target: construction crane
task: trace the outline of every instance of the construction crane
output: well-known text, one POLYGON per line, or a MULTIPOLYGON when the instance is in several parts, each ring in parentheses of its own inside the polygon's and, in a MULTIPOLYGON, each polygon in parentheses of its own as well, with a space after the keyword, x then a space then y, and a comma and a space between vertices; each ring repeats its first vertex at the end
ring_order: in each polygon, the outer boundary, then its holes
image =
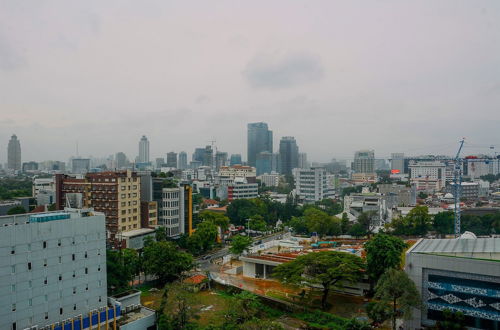
POLYGON ((461 227, 460 229, 461 224, 460 205, 460 195, 462 179, 462 160, 460 157, 460 153, 462 149, 464 144, 465 138, 462 138, 458 151, 454 160, 454 214, 455 238, 460 236, 461 227))

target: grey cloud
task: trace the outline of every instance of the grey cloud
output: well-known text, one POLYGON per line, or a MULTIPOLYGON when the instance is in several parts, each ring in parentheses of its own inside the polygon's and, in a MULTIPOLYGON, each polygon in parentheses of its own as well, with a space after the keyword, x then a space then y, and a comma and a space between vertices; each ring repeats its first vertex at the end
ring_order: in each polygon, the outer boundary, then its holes
POLYGON ((320 58, 314 55, 303 53, 275 53, 273 54, 261 54, 256 56, 247 64, 244 75, 250 85, 256 88, 286 88, 307 83, 319 81, 324 77, 324 68, 320 58))
POLYGON ((8 71, 15 70, 22 67, 26 65, 26 60, 23 55, 18 52, 8 41, 7 39, 0 36, 0 70, 8 71))

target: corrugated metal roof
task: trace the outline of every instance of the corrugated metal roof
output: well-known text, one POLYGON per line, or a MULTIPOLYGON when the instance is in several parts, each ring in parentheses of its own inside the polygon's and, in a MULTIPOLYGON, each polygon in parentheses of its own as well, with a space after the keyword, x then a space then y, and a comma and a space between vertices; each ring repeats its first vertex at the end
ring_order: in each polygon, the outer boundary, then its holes
POLYGON ((424 239, 411 251, 415 253, 500 253, 500 238, 478 238, 474 239, 424 239))

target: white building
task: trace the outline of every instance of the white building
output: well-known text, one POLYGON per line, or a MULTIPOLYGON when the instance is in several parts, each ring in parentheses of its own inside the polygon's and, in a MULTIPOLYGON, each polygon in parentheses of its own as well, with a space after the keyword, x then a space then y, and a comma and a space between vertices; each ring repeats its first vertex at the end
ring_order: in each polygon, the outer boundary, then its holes
MULTIPOLYGON (((0 217, 0 291, 2 295, 0 302, 0 329, 43 329, 46 325, 51 329, 57 329, 62 322, 72 324, 79 329, 81 320, 88 322, 89 313, 104 315, 100 319, 104 328, 105 314, 108 309, 107 300, 106 261, 106 234, 104 214, 89 210, 74 210, 0 217)), ((112 307, 110 314, 115 315, 112 307)))
POLYGON ((440 161, 411 161, 409 165, 410 177, 410 182, 417 184, 417 190, 425 190, 429 191, 429 189, 440 190, 445 187, 446 181, 446 164, 440 161), (422 189, 424 186, 429 187, 428 189, 422 189))
POLYGON ((327 191, 326 170, 320 166, 315 168, 307 169, 302 169, 296 168, 291 171, 294 177, 296 195, 300 197, 298 198, 305 203, 313 203, 317 201, 320 201, 325 198, 325 195, 327 191))
POLYGON ((256 171, 255 167, 239 165, 234 165, 232 166, 224 166, 220 167, 219 174, 219 176, 224 177, 229 177, 233 179, 237 177, 244 178, 252 177, 256 177, 256 171))
POLYGON ((175 237, 185 233, 185 212, 184 208, 185 204, 184 191, 184 187, 178 187, 176 188, 162 188, 162 198, 161 203, 159 206, 159 210, 158 225, 166 228, 167 237, 175 237))
MULTIPOLYGON (((46 200, 48 196, 52 196, 53 200, 55 197, 55 182, 54 177, 50 177, 52 178, 35 178, 33 182, 32 191, 32 196, 37 199, 37 202, 39 199, 40 195, 43 195, 43 198, 40 198, 42 200, 46 200)), ((55 202, 55 200, 50 203, 38 203, 38 205, 46 204, 50 204, 55 202)))
POLYGON ((274 172, 268 173, 263 174, 256 178, 260 180, 262 184, 268 187, 275 187, 279 186, 280 180, 282 176, 279 173, 274 172))

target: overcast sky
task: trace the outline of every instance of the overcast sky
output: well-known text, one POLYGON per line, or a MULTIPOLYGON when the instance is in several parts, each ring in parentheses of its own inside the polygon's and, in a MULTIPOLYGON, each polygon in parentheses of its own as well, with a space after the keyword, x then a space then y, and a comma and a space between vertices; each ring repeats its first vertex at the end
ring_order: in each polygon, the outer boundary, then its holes
POLYGON ((66 160, 74 153, 77 140, 81 156, 104 156, 123 150, 131 159, 137 155, 139 138, 144 134, 150 139, 152 158, 162 156, 169 151, 187 151, 190 159, 193 149, 215 138, 219 150, 246 155, 246 126, 247 122, 266 121, 274 132, 276 150, 281 136, 295 135, 301 151, 308 153, 309 160, 325 161, 333 157, 350 158, 357 149, 375 149, 376 157, 388 156, 391 152, 422 153, 452 153, 464 135, 469 143, 467 152, 482 152, 491 144, 500 150, 500 1, 440 0, 416 1, 313 1, 274 0, 256 1, 146 1, 88 1, 0 0, 0 162, 5 162, 10 135, 15 133, 21 141, 23 160, 66 160))

